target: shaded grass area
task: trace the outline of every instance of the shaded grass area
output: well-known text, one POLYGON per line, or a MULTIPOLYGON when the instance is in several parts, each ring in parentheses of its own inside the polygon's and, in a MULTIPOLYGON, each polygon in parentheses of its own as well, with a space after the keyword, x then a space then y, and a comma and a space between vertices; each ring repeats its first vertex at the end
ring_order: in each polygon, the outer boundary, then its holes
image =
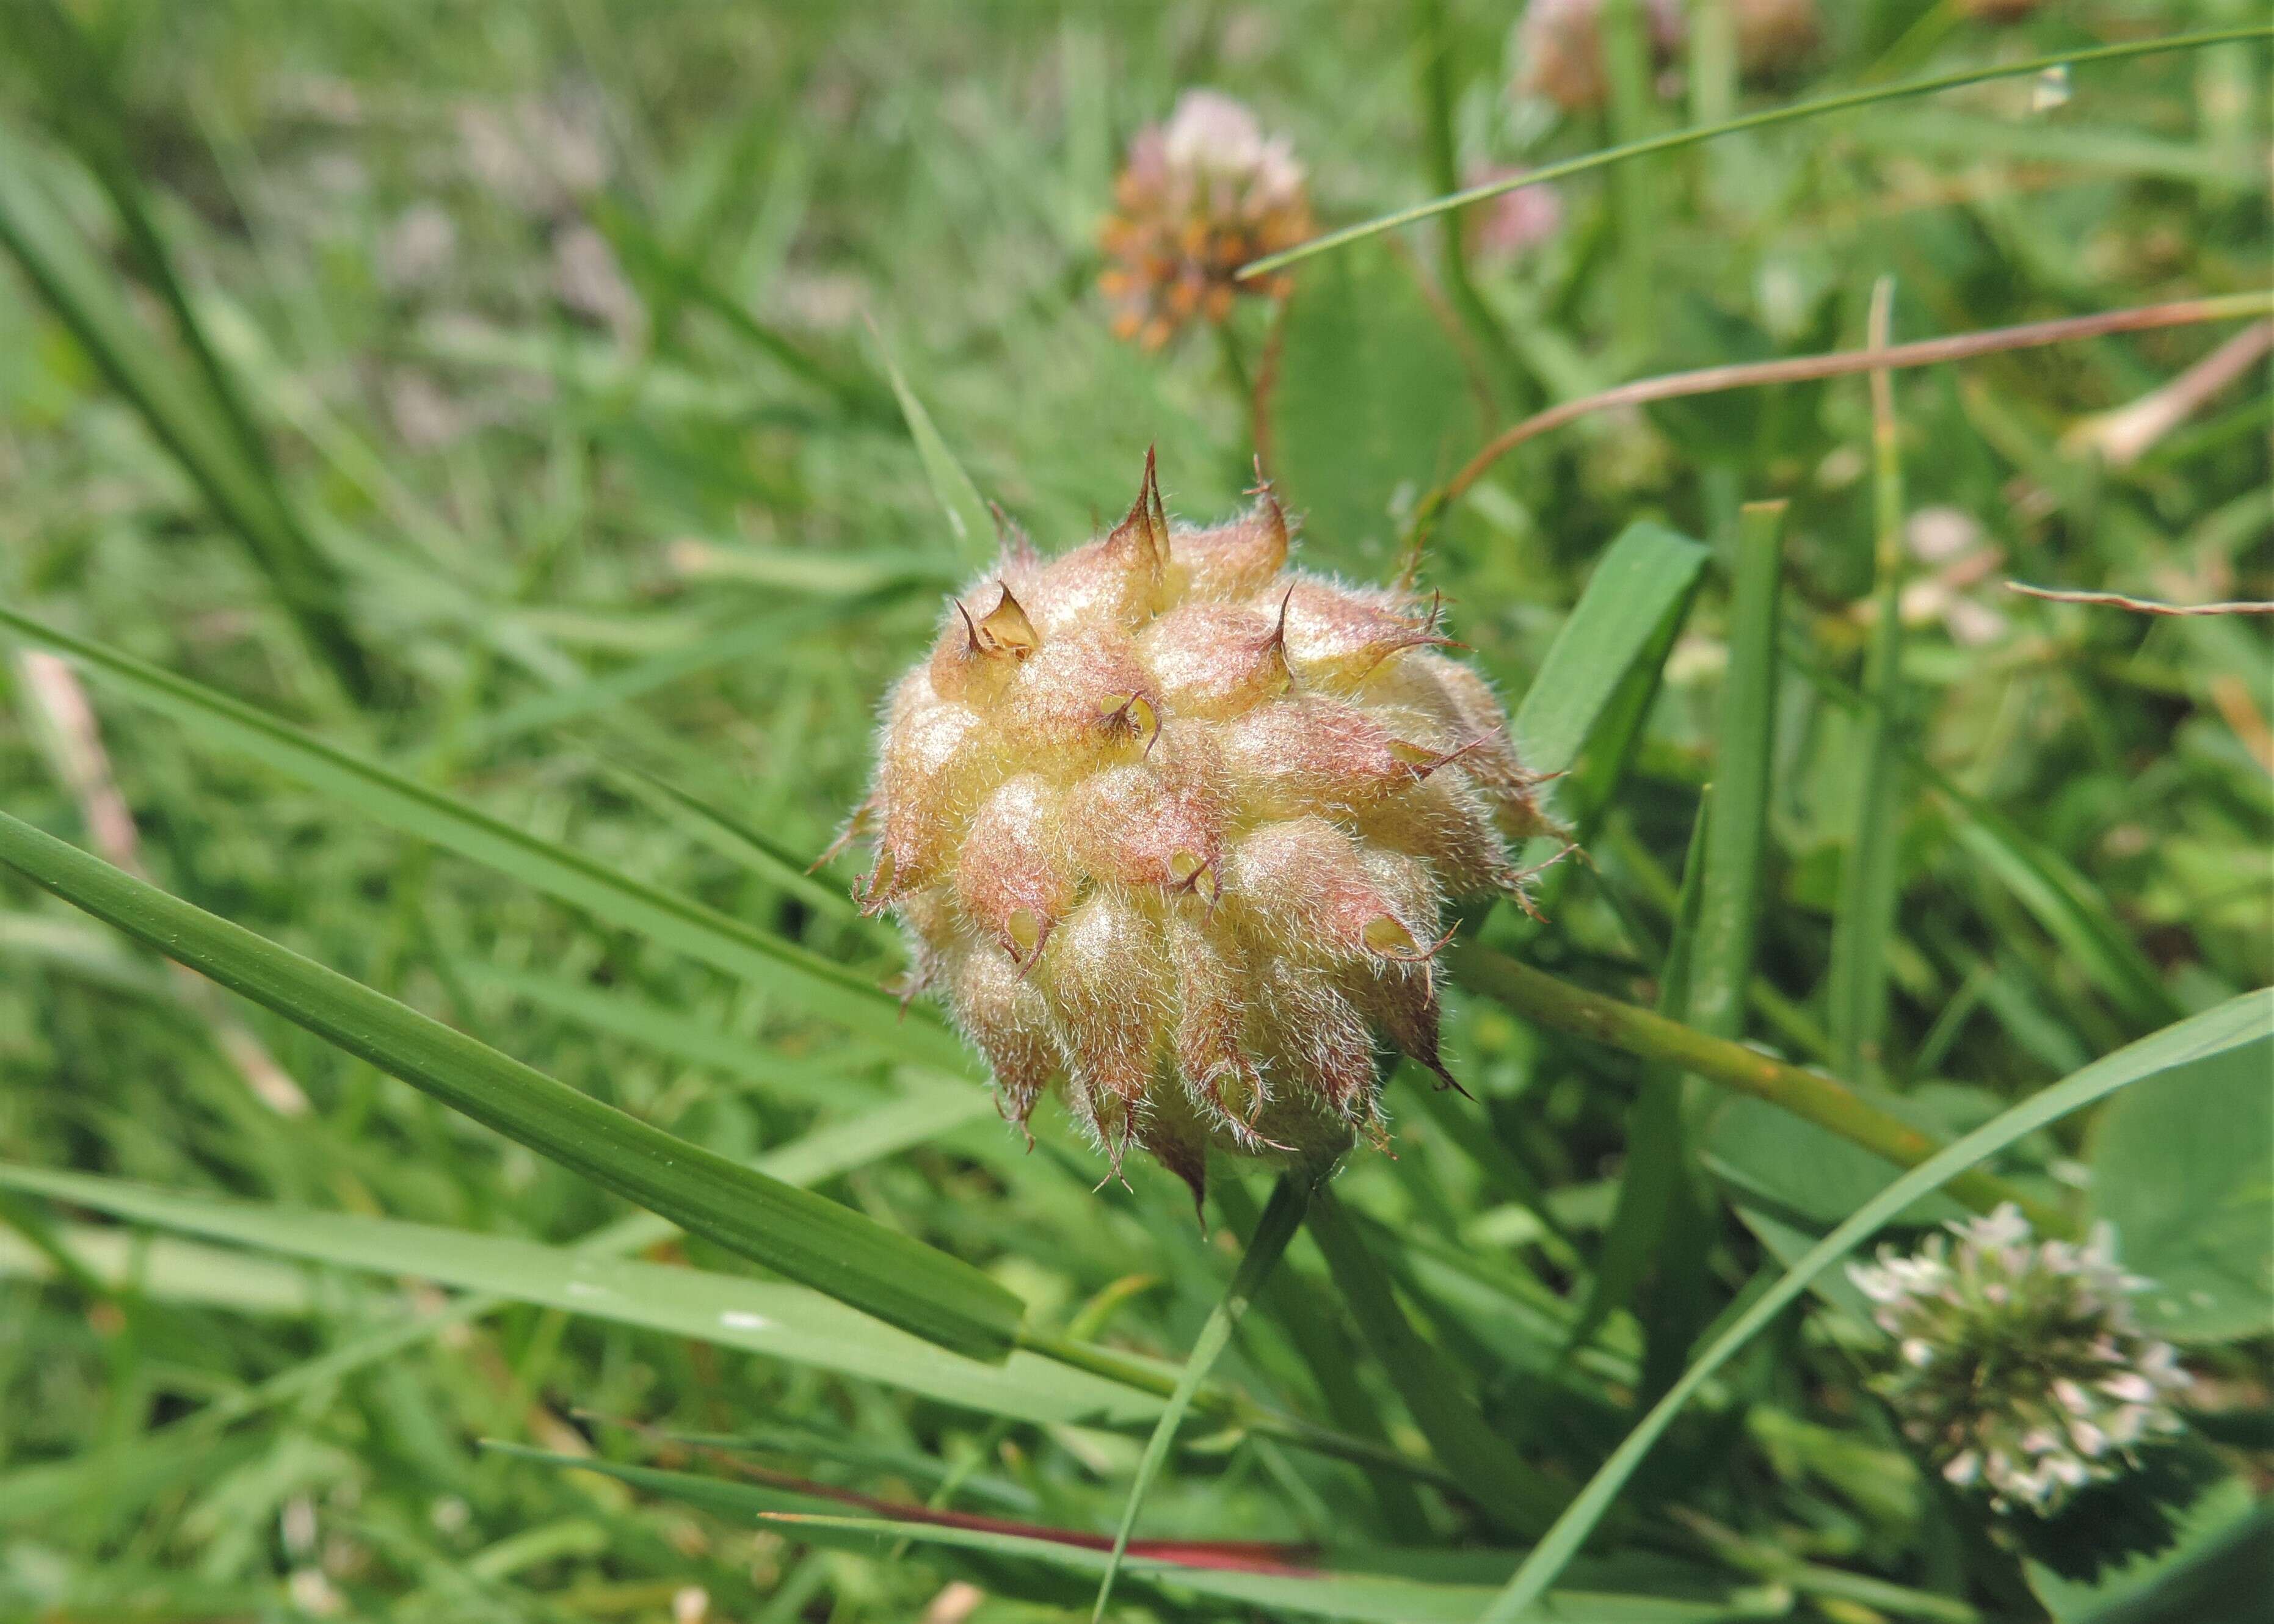
MULTIPOLYGON (((1138 124, 1212 83, 1251 100, 1309 164, 1328 225, 1405 204, 1478 164, 1551 162, 1686 120, 1915 73, 2249 21, 2249 6, 2065 7, 2009 31, 1947 4, 1840 7, 1803 67, 1560 117, 1510 102, 1506 20, 1493 7, 755 8, 608 4, 87 8, 83 80, 26 45, 0 62, 0 602, 318 735, 495 822, 538 855, 506 861, 376 790, 312 781, 91 681, 91 727, 11 647, 0 808, 640 1119, 944 1251, 991 1276, 1062 1357, 968 1372, 452 1114, 297 1025, 188 990, 124 936, 0 878, 0 1153, 11 1162, 160 1187, 0 1197, 0 1608, 65 1616, 901 1620, 1083 1616, 1099 1567, 967 1530, 960 1543, 762 1519, 635 1468, 723 1468, 687 1438, 905 1507, 1074 1530, 1111 1544, 1162 1400, 1210 1320, 1262 1206, 1253 1170, 1196 1231, 1173 1179, 1103 1171, 1054 1107, 1031 1154, 986 1110, 975 1062, 865 991, 900 966, 842 898, 855 861, 800 872, 859 795, 877 698, 973 555, 934 485, 953 460, 1047 548, 1126 506, 1148 445, 1174 509, 1227 512, 1250 481, 1260 425, 1306 558, 1356 576, 1395 568, 1415 508, 1492 431, 1630 379, 2264 286, 2268 53, 2263 44, 2080 69, 2062 105, 2029 79, 1721 141, 1566 186, 1564 229, 1513 261, 1427 236, 1298 279, 1284 326, 1251 304, 1229 352, 1269 389, 1259 407, 1204 335, 1151 357, 1109 335, 1092 249, 1121 145, 1138 124), (576 887, 552 857, 699 909, 663 925, 576 887), (561 1252, 742 1277, 578 1274, 561 1252), (165 1201, 256 1203, 254 1217, 202 1230, 165 1201), (479 1438, 621 1469, 541 1470, 479 1438), (938 444, 910 433, 895 388, 922 401, 938 444)), ((1484 996, 1502 954, 1823 1069, 1925 1140, 1946 1141, 2097 1058, 2274 979, 2270 656, 2264 621, 2148 619, 2005 593, 2006 578, 2187 603, 2274 597, 2263 368, 2118 455, 2109 415, 2183 376, 2233 328, 2176 329, 1594 416, 1511 451, 1436 518, 1422 577, 1542 736, 1587 857, 1548 876, 1544 925, 1502 910, 1454 958, 1446 1056, 1473 1102, 1392 1078, 1395 1156, 1362 1152, 1225 1345, 1140 1509, 1115 1616, 1477 1616, 1536 1535, 1690 1361, 1895 1169, 1648 1061, 1484 996), (1701 567, 1630 633, 1631 666, 1552 648, 1616 536, 1648 520, 1701 567), (1374 1576, 1333 1590, 1178 1590, 1145 1540, 1274 1541, 1374 1576)), ((1914 1461, 1861 1380, 1873 1357, 1836 1271, 1700 1389, 1561 1588, 1668 1616, 2025 1615, 2055 1596, 1914 1461)), ((2245 1502, 2267 1470, 2263 1171, 2247 1081, 2141 1088, 2120 1154, 2090 1116, 2049 1121, 1984 1169, 2071 1219, 2120 1214, 2245 1502)))

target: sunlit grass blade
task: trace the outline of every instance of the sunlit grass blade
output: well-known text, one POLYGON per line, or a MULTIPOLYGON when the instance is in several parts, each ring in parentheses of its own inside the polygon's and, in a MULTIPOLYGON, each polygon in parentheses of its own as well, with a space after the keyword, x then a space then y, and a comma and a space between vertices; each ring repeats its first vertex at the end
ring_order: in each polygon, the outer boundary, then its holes
POLYGON ((0 1163, 0 1186, 42 1195, 137 1223, 315 1263, 386 1276, 410 1275, 439 1285, 706 1342, 889 1386, 960 1408, 1037 1425, 1133 1425, 1153 1421, 1161 1400, 1032 1353, 1016 1351, 1004 1364, 964 1357, 869 1318, 819 1291, 687 1267, 605 1256, 590 1250, 373 1217, 238 1202, 93 1177, 0 1163))
POLYGON ((1118 1569, 1126 1553, 1131 1534, 1145 1498, 1165 1460, 1185 1413, 1239 1320, 1300 1226, 1309 1198, 1309 1184, 1301 1174, 1285 1174, 1279 1179, 1225 1294, 1211 1312, 1186 1360, 1177 1383, 1148 1440, 1133 1479, 1092 1612, 1092 1624, 1103 1620, 1118 1569))
POLYGON ((252 757, 339 801, 351 810, 484 864, 594 915, 794 1001, 794 1007, 846 1024, 916 1060, 955 1071, 968 1066, 960 1043, 925 1009, 901 1012, 897 999, 859 973, 767 932, 627 876, 566 848, 529 835, 461 801, 370 763, 229 697, 106 648, 64 634, 0 605, 0 625, 30 643, 77 660, 85 669, 206 737, 252 757))
POLYGON ((1830 115, 1884 102, 2005 78, 2037 75, 2051 70, 2274 36, 2274 26, 2264 25, 2154 38, 1964 70, 1886 85, 1874 86, 1766 109, 1711 124, 1661 132, 1572 159, 1538 166, 1517 177, 1493 180, 1314 238, 1291 249, 1252 261, 1239 270, 1243 280, 1268 274, 1313 256, 1526 186, 1554 181, 1650 154, 1672 150, 1732 133, 1830 115))
POLYGON ((2135 1083, 2194 1064, 2274 1065, 2274 991, 2263 990, 2236 998, 2134 1043, 2010 1109, 1901 1177, 1826 1236, 1721 1333, 1612 1455, 1525 1561, 1479 1624, 1513 1624, 1526 1614, 1578 1551, 1675 1415, 1717 1372, 1816 1280, 1912 1203, 2016 1140, 2135 1083))
POLYGON ((205 383, 171 357, 131 310, 114 275, 94 255, 43 186, 35 149, 0 125, 0 241, 109 381, 133 406, 152 433, 172 454, 210 508, 243 542, 304 637, 353 697, 367 697, 373 680, 365 656, 340 611, 340 578, 328 560, 312 546, 277 488, 230 428, 230 414, 205 383))
MULTIPOLYGON (((1906 554, 1901 451, 1890 372, 1881 369, 1871 374, 1872 416, 1874 620, 1862 684, 1873 706, 1856 766, 1855 829, 1843 862, 1827 979, 1828 1021, 1836 1071, 1859 1080, 1882 1067, 1881 1044, 1887 1018, 1887 941, 1895 925, 1903 766, 1898 741, 1905 724, 1901 601, 1906 554)), ((1872 292, 1868 346, 1875 351, 1888 348, 1894 284, 1883 277, 1872 292)))
POLYGON ((881 331, 871 323, 872 337, 935 496, 947 521, 956 555, 968 565, 983 565, 994 558, 994 523, 978 489, 938 432, 930 415, 904 378, 881 331))
POLYGON ((363 985, 154 888, 5 814, 0 814, 0 861, 56 895, 482 1123, 691 1231, 944 1346, 983 1358, 1004 1356, 1023 1312, 1015 1296, 968 1264, 830 1201, 767 1177, 636 1119, 363 985))
POLYGON ((1535 1533, 1547 1525, 1562 1504, 1563 1497, 1489 1427, 1447 1356, 1422 1338, 1395 1297, 1391 1282, 1361 1232, 1328 1187, 1314 1192, 1306 1217, 1309 1228, 1362 1335, 1443 1467, 1457 1479, 1463 1492, 1498 1522, 1518 1533, 1535 1533))

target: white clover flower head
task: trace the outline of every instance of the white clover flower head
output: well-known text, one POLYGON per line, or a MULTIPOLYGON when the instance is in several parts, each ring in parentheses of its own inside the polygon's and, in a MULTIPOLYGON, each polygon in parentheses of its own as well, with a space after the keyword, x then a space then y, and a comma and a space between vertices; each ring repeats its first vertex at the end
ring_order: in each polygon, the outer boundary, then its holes
POLYGON ((1981 1489, 1997 1511, 2053 1515, 2080 1488, 2129 1470, 2137 1445, 2181 1430, 2172 1398, 2192 1380, 2171 1346, 2143 1333, 2132 1312, 2130 1296, 2149 1283, 2118 1266, 2113 1232, 2099 1224, 2082 1244, 2037 1238, 2019 1208, 2008 1203, 1989 1214, 1953 1224, 1908 1256, 1884 1248, 1874 1265, 1850 1265, 1850 1277, 1871 1303, 1874 1320, 1895 1340, 1898 1356, 1875 1384, 1894 1409, 1902 1428, 1953 1486, 1981 1489))

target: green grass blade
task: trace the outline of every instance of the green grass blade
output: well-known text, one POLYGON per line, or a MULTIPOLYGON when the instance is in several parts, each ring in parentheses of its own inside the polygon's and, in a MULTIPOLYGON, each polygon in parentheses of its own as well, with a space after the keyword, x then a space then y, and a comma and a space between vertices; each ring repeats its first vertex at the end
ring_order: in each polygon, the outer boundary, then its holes
POLYGON ((771 838, 724 810, 636 766, 618 764, 614 770, 626 786, 684 827, 696 838, 798 900, 818 914, 859 929, 877 943, 898 944, 890 929, 863 917, 848 891, 817 879, 804 862, 771 838))
POLYGON ((1307 258, 1526 186, 1550 182, 1651 154, 1677 149, 1728 134, 1825 116, 1903 97, 1929 94, 2002 78, 2032 76, 2056 69, 2274 36, 2274 26, 2263 25, 2155 38, 1960 71, 1887 85, 1873 86, 1764 109, 1714 124, 1659 133, 1573 159, 1540 166, 1517 177, 1493 180, 1319 237, 1291 249, 1256 259, 1240 268, 1242 280, 1269 274, 1307 258))
MULTIPOLYGON (((1871 373, 1873 418, 1875 620, 1865 662, 1864 688, 1874 705, 1856 768, 1856 827, 1842 868, 1828 974, 1828 1023, 1835 1071, 1858 1081, 1880 1069, 1887 1010, 1886 977, 1887 942, 1894 929, 1899 877, 1899 825, 1904 769, 1899 741, 1904 724, 1901 599, 1904 563, 1902 477, 1889 372, 1871 373)), ((1873 350, 1886 348, 1893 282, 1883 278, 1873 292, 1869 343, 1873 350)))
POLYGON ((1562 625, 1514 715, 1511 732, 1527 765, 1538 771, 1562 773, 1577 763, 1600 720, 1642 656, 1660 640, 1668 620, 1683 613, 1709 553, 1702 545, 1647 520, 1627 526, 1597 563, 1582 594, 1562 625))
MULTIPOLYGON (((872 1551, 879 1542, 905 1540, 996 1558, 988 1572, 1008 1575, 1004 1559, 1043 1569, 1087 1575, 1101 1573, 1111 1559, 1102 1542, 1087 1533, 1052 1538, 993 1526, 972 1526, 803 1510, 794 1491, 502 1445, 488 1445, 496 1453, 570 1470, 599 1471, 649 1492, 698 1505, 732 1520, 756 1516, 785 1538, 859 1552, 872 1551)), ((1284 1562, 1259 1563, 1260 1571, 1197 1565, 1150 1555, 1126 1560, 1127 1576, 1188 1606, 1193 1599, 1231 1604, 1266 1618, 1305 1617, 1352 1620, 1356 1624, 1468 1624, 1493 1593, 1479 1584, 1435 1583, 1395 1571, 1398 1553, 1354 1551, 1343 1568, 1287 1571, 1284 1562)), ((1768 1596, 1714 1594, 1700 1587, 1688 1594, 1660 1596, 1558 1590, 1551 1616, 1562 1624, 1690 1624, 1769 1614, 1781 1606, 1768 1596)))
POLYGON ((689 1230, 941 1345, 981 1357, 1002 1357, 1022 1318, 1018 1298, 972 1266, 827 1200, 737 1164, 621 1112, 338 974, 167 894, 10 816, 0 813, 0 861, 56 895, 472 1117, 689 1230))
MULTIPOLYGON (((1605 1230, 1581 1310, 1563 1342, 1566 1359, 1585 1345, 1615 1309, 1639 1289, 1660 1247, 1676 1195, 1676 1182, 1685 1178, 1681 1072, 1655 1064, 1647 1070, 1628 1117, 1625 1158, 1615 1205, 1605 1230)), ((1674 929, 1660 979, 1659 1013, 1678 1022, 1685 1018, 1695 960, 1693 951, 1707 871, 1707 843, 1713 825, 1713 789, 1710 785, 1700 803, 1677 898, 1674 929)))
POLYGON ((234 1201, 108 1178, 0 1163, 0 1187, 37 1194, 165 1230, 380 1276, 410 1275, 435 1284, 728 1348, 885 1385, 959 1408, 1038 1425, 1130 1425, 1152 1420, 1160 1399, 1029 1352, 1015 1352, 1004 1364, 964 1357, 880 1323, 816 1290, 688 1267, 599 1255, 591 1250, 345 1213, 330 1213, 234 1201))
MULTIPOLYGON (((1254 1573, 1149 1559, 1130 1561, 1129 1575, 1167 1594, 1243 1604, 1265 1617, 1300 1616, 1350 1620, 1356 1624, 1468 1624, 1491 1591, 1478 1586, 1433 1583, 1395 1574, 1348 1571, 1309 1574, 1254 1573)), ((849 1536, 846 1548, 861 1549, 886 1538, 1017 1557, 1080 1572, 1097 1572, 1106 1556, 1092 1547, 979 1530, 885 1520, 776 1512, 764 1515, 766 1522, 786 1535, 813 1535, 825 1529, 849 1536)), ((1546 1624, 1707 1624, 1708 1620, 1769 1616, 1782 1607, 1765 1597, 1660 1597, 1560 1590, 1540 1616, 1546 1624)))
POLYGON ((2274 1063, 2274 991, 2262 990, 2235 998, 2123 1049, 2015 1106, 1898 1178, 1813 1247, 1714 1341, 1619 1447, 1527 1558, 1479 1624, 1514 1624, 1533 1605, 1577 1552, 1675 1415, 1717 1372, 1816 1280, 1910 1204, 2023 1137, 2135 1083, 2193 1064, 2213 1062, 2257 1044, 2266 1051, 2252 1059, 2263 1068, 2274 1063))
POLYGON ((207 386, 171 357, 132 312, 110 271, 86 244, 41 182, 35 150, 0 125, 0 241, 108 380, 135 409, 151 432, 177 460, 209 507, 245 545, 305 639, 353 696, 366 697, 372 682, 365 655, 340 611, 341 581, 328 559, 313 549, 277 489, 227 425, 230 415, 207 386))
POLYGON ((1458 1481, 1464 1492, 1498 1522, 1520 1534, 1536 1533, 1549 1524, 1562 1504, 1562 1495, 1529 1467, 1489 1426, 1446 1356, 1418 1334, 1396 1298, 1389 1277, 1329 1188, 1314 1192, 1307 1214, 1307 1225, 1362 1333, 1441 1462, 1458 1481))
POLYGON ((1167 1455, 1183 1417, 1239 1320, 1300 1226, 1309 1198, 1309 1184, 1300 1174, 1282 1174, 1225 1294, 1211 1312, 1186 1360, 1176 1386, 1149 1437, 1128 1493, 1092 1611, 1092 1624, 1101 1624, 1140 1509, 1167 1455))
POLYGON ((801 1009, 855 1028, 915 1060, 952 1071, 968 1069, 960 1042, 927 1010, 913 1009, 903 1020, 897 999, 859 973, 723 914, 621 875, 575 852, 534 837, 440 793, 370 763, 229 697, 106 648, 62 633, 0 605, 0 625, 29 643, 63 655, 205 737, 253 757, 369 817, 444 847, 608 921, 794 1001, 801 1009))
POLYGON ((1686 1023, 1717 1038, 1741 1037, 1759 920, 1767 846, 1778 689, 1784 503, 1748 504, 1740 515, 1728 673, 1723 691, 1712 820, 1706 838, 1705 872, 1689 986, 1686 1023))
POLYGON ((994 560, 996 550, 993 520, 976 486, 939 433, 931 417, 906 380, 881 333, 870 324, 881 361, 915 442, 928 480, 947 521, 956 555, 969 566, 983 566, 994 560))

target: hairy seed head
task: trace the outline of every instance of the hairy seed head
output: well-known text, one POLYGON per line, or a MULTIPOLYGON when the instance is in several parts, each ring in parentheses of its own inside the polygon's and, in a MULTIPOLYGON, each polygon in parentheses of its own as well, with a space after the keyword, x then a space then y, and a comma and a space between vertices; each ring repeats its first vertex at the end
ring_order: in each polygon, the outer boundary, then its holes
POLYGON ((1382 1132, 1375 1049, 1385 1038, 1450 1084, 1439 1053, 1435 952, 1447 903, 1464 893, 1522 891, 1506 841, 1555 830, 1487 684, 1447 652, 1435 603, 1289 569, 1286 519, 1268 488, 1240 518, 1207 529, 1170 524, 1148 459, 1140 497, 1109 533, 1045 562, 1013 534, 996 569, 949 603, 935 646, 886 702, 873 788, 848 831, 874 842, 863 905, 895 912, 909 935, 918 981, 938 991, 995 1072, 1005 1116, 1023 1125, 1049 1083, 1062 1079, 1069 1108, 1117 1164, 1133 1143, 1201 1191, 1209 1149, 1315 1162, 1382 1132))

